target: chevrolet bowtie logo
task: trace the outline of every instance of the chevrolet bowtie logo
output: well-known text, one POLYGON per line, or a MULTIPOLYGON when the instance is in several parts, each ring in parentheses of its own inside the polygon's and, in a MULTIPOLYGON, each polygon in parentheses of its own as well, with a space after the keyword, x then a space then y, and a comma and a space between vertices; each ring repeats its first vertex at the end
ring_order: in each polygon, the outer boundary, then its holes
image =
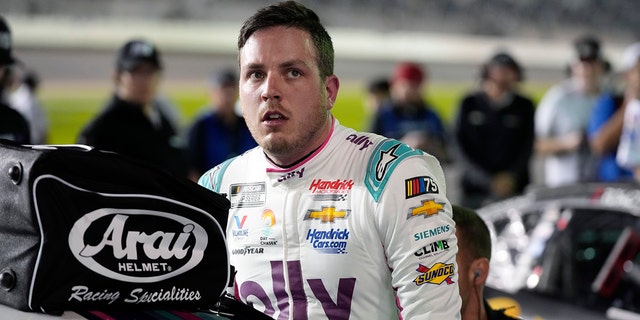
POLYGON ((324 205, 320 211, 314 210, 308 210, 305 216, 304 220, 317 219, 321 220, 321 222, 334 222, 335 219, 345 219, 349 214, 351 210, 343 210, 337 211, 334 206, 325 207, 324 205))
POLYGON ((422 205, 417 207, 411 208, 410 209, 407 219, 417 216, 422 215, 426 218, 439 213, 439 212, 444 211, 444 203, 439 203, 432 199, 426 201, 422 201, 422 205))

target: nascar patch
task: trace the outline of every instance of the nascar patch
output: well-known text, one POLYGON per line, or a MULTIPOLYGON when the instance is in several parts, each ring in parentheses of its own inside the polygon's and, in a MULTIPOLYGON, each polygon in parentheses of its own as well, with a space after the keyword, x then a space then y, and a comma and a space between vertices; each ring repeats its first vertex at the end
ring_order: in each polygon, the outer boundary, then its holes
POLYGON ((231 208, 239 208, 254 207, 263 206, 266 200, 266 185, 263 181, 258 183, 248 183, 234 184, 230 185, 229 192, 229 197, 231 204, 231 208))
POLYGON ((407 199, 417 196, 425 194, 439 194, 439 188, 434 179, 428 176, 419 176, 421 177, 416 177, 405 180, 405 195, 407 199))

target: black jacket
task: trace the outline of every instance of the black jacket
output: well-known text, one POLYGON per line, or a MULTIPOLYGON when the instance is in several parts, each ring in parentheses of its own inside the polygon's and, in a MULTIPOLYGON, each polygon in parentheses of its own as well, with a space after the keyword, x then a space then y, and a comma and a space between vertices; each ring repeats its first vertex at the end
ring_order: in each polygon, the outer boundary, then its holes
POLYGON ((13 141, 19 144, 30 144, 30 129, 27 120, 17 111, 6 105, 0 101, 0 139, 5 139, 13 141))
POLYGON ((482 92, 477 92, 467 96, 462 100, 456 120, 455 135, 464 169, 463 176, 463 189, 467 192, 488 194, 491 177, 496 173, 506 171, 514 175, 517 180, 517 191, 522 192, 529 182, 529 164, 533 152, 534 132, 534 103, 529 99, 515 93, 507 105, 500 107, 492 106, 487 96, 482 92))
POLYGON ((82 131, 78 139, 78 143, 89 145, 98 149, 110 151, 136 158, 157 166, 179 177, 187 177, 187 164, 184 149, 178 137, 177 131, 163 114, 156 108, 159 116, 157 123, 153 123, 143 112, 142 106, 122 100, 114 95, 99 115, 90 122, 82 131))

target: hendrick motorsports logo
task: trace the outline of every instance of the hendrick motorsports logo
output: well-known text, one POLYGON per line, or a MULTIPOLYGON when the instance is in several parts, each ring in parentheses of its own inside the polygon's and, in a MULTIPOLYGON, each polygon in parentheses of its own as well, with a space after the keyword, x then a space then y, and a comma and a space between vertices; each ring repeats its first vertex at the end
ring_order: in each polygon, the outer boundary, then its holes
POLYGON ((328 230, 310 229, 308 230, 306 239, 312 246, 315 250, 321 253, 332 254, 345 254, 347 253, 346 249, 348 244, 349 234, 349 229, 332 228, 328 230))
POLYGON ((78 261, 88 268, 97 273, 113 279, 130 282, 145 283, 161 281, 184 273, 198 265, 201 261, 208 242, 208 237, 205 229, 191 220, 171 213, 147 210, 125 209, 110 209, 104 208, 90 212, 77 220, 70 231, 68 240, 71 251, 78 261))

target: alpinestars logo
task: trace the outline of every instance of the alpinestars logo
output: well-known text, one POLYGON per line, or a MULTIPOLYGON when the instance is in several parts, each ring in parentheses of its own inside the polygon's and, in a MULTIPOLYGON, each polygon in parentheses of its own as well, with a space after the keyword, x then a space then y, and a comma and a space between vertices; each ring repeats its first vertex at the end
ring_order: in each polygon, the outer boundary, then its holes
POLYGON ((77 220, 70 231, 68 241, 71 251, 77 260, 91 270, 106 277, 127 282, 144 283, 156 282, 179 275, 197 266, 203 258, 204 251, 208 242, 208 237, 205 229, 191 220, 181 216, 165 212, 131 209, 110 209, 104 208, 90 212, 77 220))

